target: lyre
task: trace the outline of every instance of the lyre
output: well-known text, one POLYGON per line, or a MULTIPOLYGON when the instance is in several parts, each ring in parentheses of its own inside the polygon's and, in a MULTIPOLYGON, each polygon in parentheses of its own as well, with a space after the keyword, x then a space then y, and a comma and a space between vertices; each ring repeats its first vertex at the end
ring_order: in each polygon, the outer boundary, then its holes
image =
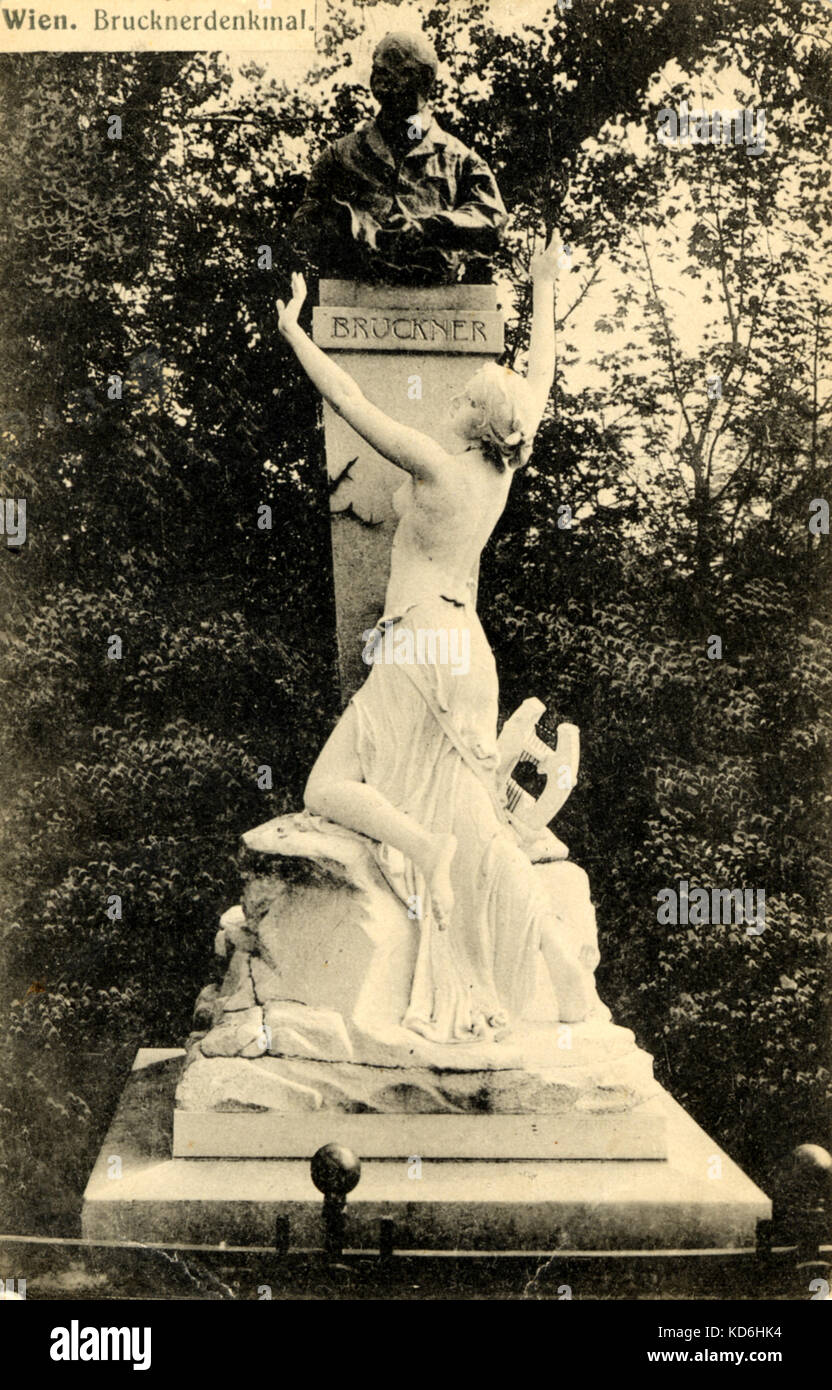
POLYGON ((580 757, 580 737, 578 727, 570 723, 562 723, 557 726, 557 742, 553 750, 537 736, 536 727, 546 708, 539 699, 529 698, 506 720, 498 739, 498 785, 502 787, 505 805, 512 817, 531 829, 544 830, 566 802, 576 782, 580 757), (537 799, 522 788, 512 775, 520 761, 529 761, 546 779, 546 784, 537 799))

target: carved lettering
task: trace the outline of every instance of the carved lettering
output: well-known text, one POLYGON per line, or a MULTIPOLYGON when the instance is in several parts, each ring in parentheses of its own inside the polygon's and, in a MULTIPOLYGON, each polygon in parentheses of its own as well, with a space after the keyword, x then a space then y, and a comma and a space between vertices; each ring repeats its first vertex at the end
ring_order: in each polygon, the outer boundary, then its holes
POLYGON ((486 352, 498 353, 502 345, 502 324, 498 314, 475 315, 457 308, 446 311, 405 307, 375 308, 342 306, 330 308, 321 306, 313 316, 313 341, 324 347, 342 347, 350 349, 406 353, 416 351, 475 353, 486 352))

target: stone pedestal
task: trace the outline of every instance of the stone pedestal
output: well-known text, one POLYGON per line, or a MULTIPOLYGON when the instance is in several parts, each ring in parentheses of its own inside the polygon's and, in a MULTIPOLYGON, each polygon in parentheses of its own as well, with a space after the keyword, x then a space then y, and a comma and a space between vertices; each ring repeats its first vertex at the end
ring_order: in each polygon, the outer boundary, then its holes
MULTIPOLYGON (((400 1250, 527 1250, 725 1249, 754 1247, 757 1220, 771 1218, 770 1201, 713 1142, 665 1091, 657 1099, 667 1125, 667 1160, 454 1160, 364 1159, 360 1183, 348 1201, 347 1243, 350 1248, 378 1248, 380 1218, 395 1222, 395 1247, 400 1250)), ((171 1157, 173 1098, 185 1058, 182 1050, 141 1050, 84 1195, 82 1233, 89 1240, 126 1240, 152 1244, 183 1241, 211 1244, 271 1245, 277 1216, 288 1217, 293 1247, 319 1247, 322 1240, 321 1197, 312 1184, 308 1159, 188 1159, 171 1157), (112 1177, 111 1155, 121 1158, 121 1177, 112 1177)), ((332 1115, 326 1141, 343 1142, 338 1115, 332 1115)), ((384 1116, 392 1133, 401 1122, 401 1115, 384 1116)))
MULTIPOLYGON (((421 430, 445 445, 451 443, 445 415, 451 395, 460 389, 480 365, 501 355, 503 348, 503 320, 498 310, 494 285, 459 285, 427 288, 372 286, 337 280, 320 281, 320 305, 313 310, 313 339, 353 376, 369 399, 397 420, 421 430)), ((325 403, 324 412, 326 459, 331 492, 332 540, 339 665, 343 703, 363 683, 368 671, 361 658, 363 632, 372 628, 382 611, 396 520, 391 497, 404 480, 401 471, 380 456, 325 403)))

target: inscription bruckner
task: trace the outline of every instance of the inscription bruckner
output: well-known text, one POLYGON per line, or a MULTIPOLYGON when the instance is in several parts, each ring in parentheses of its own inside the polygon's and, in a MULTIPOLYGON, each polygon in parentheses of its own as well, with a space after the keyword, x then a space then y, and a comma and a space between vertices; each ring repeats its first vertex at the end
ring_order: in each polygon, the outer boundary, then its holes
POLYGON ((365 309, 335 306, 317 306, 313 312, 313 339, 320 346, 350 349, 412 351, 446 351, 490 354, 501 353, 503 346, 503 317, 493 310, 433 309, 414 311, 410 309, 365 309))
POLYGON ((447 320, 433 319, 425 321, 416 318, 381 316, 368 317, 359 315, 352 317, 336 315, 332 323, 332 335, 334 339, 353 337, 384 339, 390 332, 400 340, 411 339, 425 341, 435 341, 437 332, 446 340, 465 341, 477 339, 486 340, 485 324, 480 320, 447 320))

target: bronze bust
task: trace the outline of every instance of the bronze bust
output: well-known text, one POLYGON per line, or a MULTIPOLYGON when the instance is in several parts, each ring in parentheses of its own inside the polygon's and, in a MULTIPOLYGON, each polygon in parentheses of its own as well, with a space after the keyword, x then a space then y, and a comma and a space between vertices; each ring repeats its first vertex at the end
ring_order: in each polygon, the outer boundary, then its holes
POLYGON ((492 172, 484 160, 440 127, 427 104, 437 71, 436 51, 422 34, 388 33, 375 48, 370 86, 380 108, 376 117, 328 147, 311 172, 305 198, 292 223, 295 242, 313 269, 323 276, 400 284, 450 284, 461 278, 481 282, 491 279, 490 258, 496 250, 507 215, 492 172))

